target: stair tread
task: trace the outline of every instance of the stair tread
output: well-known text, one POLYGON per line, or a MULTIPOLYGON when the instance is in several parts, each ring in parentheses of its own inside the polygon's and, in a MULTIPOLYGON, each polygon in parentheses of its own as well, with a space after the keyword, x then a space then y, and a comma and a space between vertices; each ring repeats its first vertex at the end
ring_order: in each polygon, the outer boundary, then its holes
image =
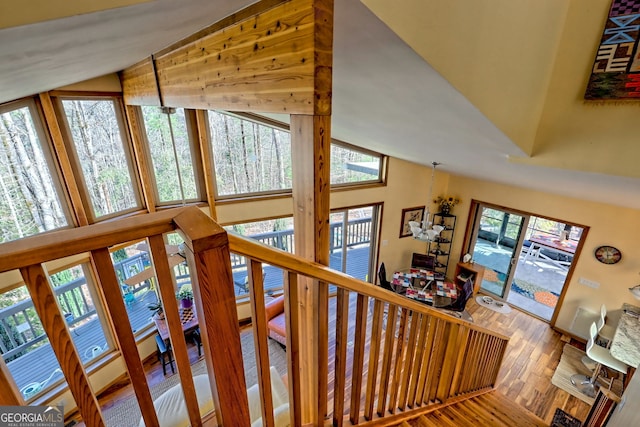
MULTIPOLYGON (((408 425, 412 427, 432 427, 436 426, 455 427, 501 426, 508 427, 514 426, 523 427, 537 427, 548 426, 545 422, 537 416, 500 393, 494 390, 494 391, 452 404, 408 421, 408 425)), ((404 421, 400 426, 407 426, 404 421)))

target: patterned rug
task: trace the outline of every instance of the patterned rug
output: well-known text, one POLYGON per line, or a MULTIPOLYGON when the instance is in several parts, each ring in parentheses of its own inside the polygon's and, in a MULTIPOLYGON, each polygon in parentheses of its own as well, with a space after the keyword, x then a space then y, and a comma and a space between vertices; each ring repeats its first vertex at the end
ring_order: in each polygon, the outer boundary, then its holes
POLYGON ((560 295, 556 293, 537 285, 529 283, 520 279, 518 279, 513 281, 511 289, 516 292, 522 295, 535 300, 540 303, 553 308, 557 305, 559 296, 560 295))
MULTIPOLYGON (((542 304, 553 308, 557 305, 559 294, 544 288, 538 285, 532 284, 521 279, 514 279, 511 290, 526 297, 534 300, 542 304)), ((500 283, 504 283, 506 276, 504 273, 487 268, 483 277, 483 281, 491 282, 500 287, 500 283)))

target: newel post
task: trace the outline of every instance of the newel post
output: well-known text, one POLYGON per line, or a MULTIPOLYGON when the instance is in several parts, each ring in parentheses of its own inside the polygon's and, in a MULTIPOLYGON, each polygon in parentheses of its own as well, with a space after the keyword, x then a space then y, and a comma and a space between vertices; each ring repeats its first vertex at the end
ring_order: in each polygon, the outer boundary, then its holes
POLYGON ((185 241, 187 257, 191 270, 191 277, 194 294, 194 300, 201 332, 204 352, 218 424, 226 426, 250 426, 239 326, 234 289, 227 232, 197 208, 193 207, 187 209, 174 218, 174 222, 185 241))

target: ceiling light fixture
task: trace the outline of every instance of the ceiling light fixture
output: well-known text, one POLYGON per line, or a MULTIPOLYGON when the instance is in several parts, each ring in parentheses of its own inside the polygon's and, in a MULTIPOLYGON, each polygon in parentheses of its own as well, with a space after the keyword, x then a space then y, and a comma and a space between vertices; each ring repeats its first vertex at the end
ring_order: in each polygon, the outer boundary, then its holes
POLYGON ((432 225, 430 210, 429 206, 431 205, 433 198, 433 186, 436 167, 442 163, 432 162, 432 166, 433 166, 429 191, 429 196, 424 213, 423 220, 421 223, 414 221, 410 221, 409 225, 414 238, 415 239, 428 242, 432 242, 437 240, 440 233, 445 228, 440 225, 432 225))

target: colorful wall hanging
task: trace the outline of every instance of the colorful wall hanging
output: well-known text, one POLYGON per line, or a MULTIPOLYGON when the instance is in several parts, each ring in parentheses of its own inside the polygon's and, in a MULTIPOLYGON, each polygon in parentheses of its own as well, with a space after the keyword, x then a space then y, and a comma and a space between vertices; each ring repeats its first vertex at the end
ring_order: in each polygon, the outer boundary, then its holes
POLYGON ((585 94, 585 99, 590 100, 623 99, 640 99, 640 53, 638 47, 638 43, 640 35, 640 0, 613 0, 611 6, 597 53, 589 82, 585 94))

